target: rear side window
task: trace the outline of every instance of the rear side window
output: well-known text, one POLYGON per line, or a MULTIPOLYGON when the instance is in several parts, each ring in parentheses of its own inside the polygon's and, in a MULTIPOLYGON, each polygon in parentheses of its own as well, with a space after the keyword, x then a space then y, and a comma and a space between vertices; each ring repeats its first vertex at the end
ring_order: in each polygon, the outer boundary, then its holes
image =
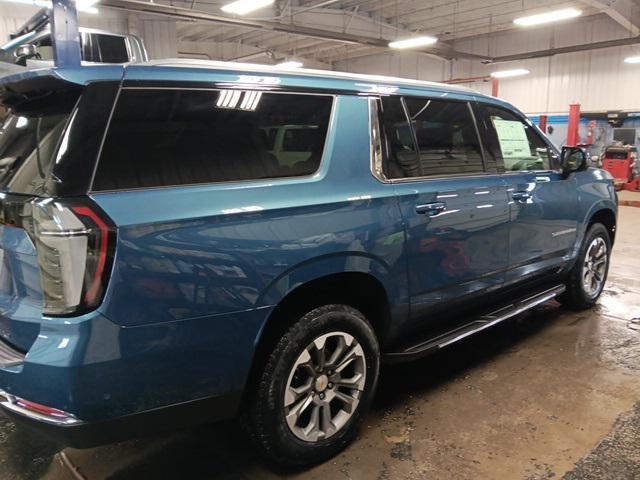
POLYGON ((95 191, 184 185, 301 176, 313 174, 318 169, 323 152, 333 101, 332 96, 288 94, 234 90, 152 90, 124 89, 121 93, 112 118, 96 173, 93 187, 95 191), (297 145, 305 154, 292 159, 283 151, 273 150, 272 132, 276 132, 286 125, 295 125, 318 133, 297 145))
POLYGON ((102 62, 107 63, 124 63, 129 61, 129 58, 127 50, 125 37, 112 35, 96 34, 94 36, 94 42, 97 38, 102 62))
POLYGON ((101 63, 125 63, 129 61, 129 56, 126 44, 126 38, 122 36, 93 33, 86 33, 81 35, 82 43, 82 54, 85 61, 101 63))
POLYGON ((487 134, 485 140, 485 145, 488 156, 499 164, 503 164, 506 171, 522 171, 551 170, 551 150, 536 130, 513 113, 505 109, 488 105, 481 105, 480 109, 484 118, 484 124, 487 134))

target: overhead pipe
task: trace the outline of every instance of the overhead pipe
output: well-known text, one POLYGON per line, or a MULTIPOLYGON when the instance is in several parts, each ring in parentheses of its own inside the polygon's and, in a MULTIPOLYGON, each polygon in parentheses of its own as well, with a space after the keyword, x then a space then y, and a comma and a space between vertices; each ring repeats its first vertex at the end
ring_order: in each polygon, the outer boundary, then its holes
POLYGON ((499 92, 499 79, 488 75, 486 76, 482 76, 462 78, 456 78, 448 80, 443 81, 442 83, 451 84, 460 84, 478 82, 491 82, 492 91, 491 95, 498 98, 499 92))
POLYGON ((640 43, 640 36, 598 42, 594 42, 586 44, 555 48, 551 49, 541 50, 517 54, 495 57, 489 60, 485 60, 481 63, 489 64, 537 58, 548 57, 560 54, 592 50, 622 46, 631 45, 640 43))

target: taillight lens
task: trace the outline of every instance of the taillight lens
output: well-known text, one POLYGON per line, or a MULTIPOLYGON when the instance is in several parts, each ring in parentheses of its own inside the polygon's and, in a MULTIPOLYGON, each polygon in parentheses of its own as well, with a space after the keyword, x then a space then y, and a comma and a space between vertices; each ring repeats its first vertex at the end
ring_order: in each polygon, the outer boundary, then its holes
POLYGON ((115 230, 107 216, 96 207, 85 202, 54 200, 56 199, 35 200, 32 205, 33 231, 38 257, 44 301, 43 314, 52 316, 61 315, 80 314, 96 308, 102 300, 112 263, 112 254, 115 238, 115 230))

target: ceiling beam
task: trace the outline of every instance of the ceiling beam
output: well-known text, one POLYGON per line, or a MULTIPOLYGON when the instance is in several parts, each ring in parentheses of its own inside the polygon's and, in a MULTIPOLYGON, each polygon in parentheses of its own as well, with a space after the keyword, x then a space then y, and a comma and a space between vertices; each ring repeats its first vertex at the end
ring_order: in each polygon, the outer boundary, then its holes
POLYGON ((613 20, 626 29, 632 36, 636 36, 640 35, 640 29, 634 20, 634 16, 638 18, 640 11, 640 6, 636 5, 632 2, 628 0, 605 0, 601 1, 597 0, 586 0, 585 3, 600 10, 607 15, 613 20))
POLYGON ((640 44, 640 36, 583 44, 563 47, 534 51, 510 55, 499 56, 487 61, 483 61, 484 64, 506 62, 536 58, 550 57, 559 54, 570 53, 615 47, 637 44, 640 44))
MULTIPOLYGON (((210 22, 258 30, 295 34, 301 36, 335 41, 348 44, 372 46, 387 50, 389 40, 381 38, 305 26, 300 24, 282 23, 274 21, 256 20, 225 16, 207 12, 157 3, 153 3, 136 0, 101 0, 101 6, 124 10, 165 16, 178 19, 205 22, 210 22)), ((444 58, 463 58, 486 59, 485 56, 456 51, 452 46, 444 42, 440 42, 434 46, 416 52, 440 56, 444 58)))

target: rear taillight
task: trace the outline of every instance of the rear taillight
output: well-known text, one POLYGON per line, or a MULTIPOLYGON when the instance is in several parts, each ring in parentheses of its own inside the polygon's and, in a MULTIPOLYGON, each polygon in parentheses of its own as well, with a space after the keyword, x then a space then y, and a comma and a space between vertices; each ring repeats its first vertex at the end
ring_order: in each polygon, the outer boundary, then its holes
POLYGON ((43 314, 51 316, 62 315, 76 315, 95 309, 102 300, 111 268, 115 238, 115 230, 106 215, 95 206, 85 202, 50 199, 36 200, 32 203, 32 234, 34 238, 38 257, 44 301, 43 314))

